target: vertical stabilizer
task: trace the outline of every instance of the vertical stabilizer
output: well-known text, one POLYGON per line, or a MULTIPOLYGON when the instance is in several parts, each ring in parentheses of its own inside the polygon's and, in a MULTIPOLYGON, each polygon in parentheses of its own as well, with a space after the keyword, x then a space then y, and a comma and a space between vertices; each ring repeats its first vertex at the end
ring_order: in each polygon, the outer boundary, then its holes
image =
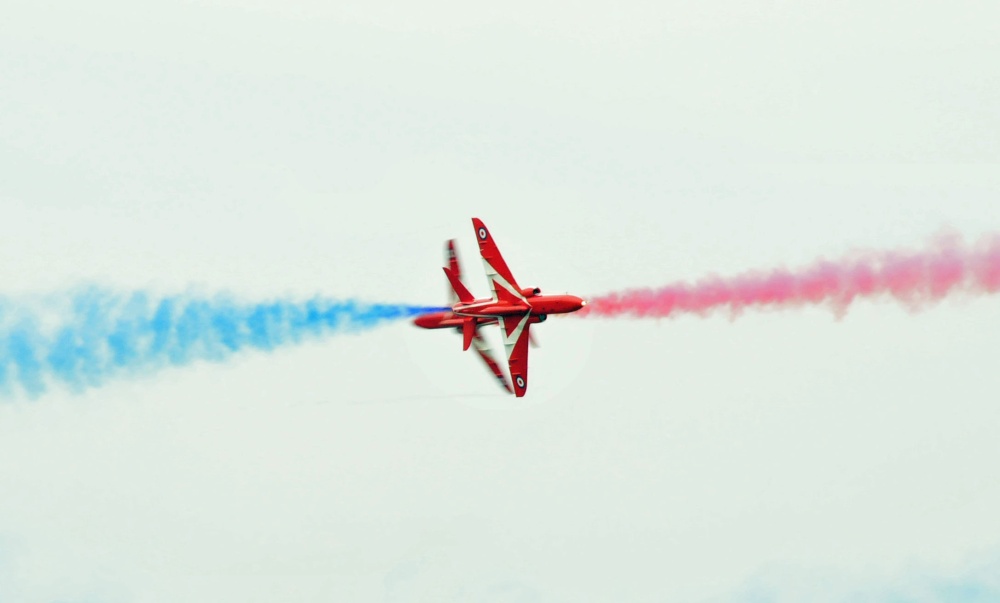
MULTIPOLYGON (((449 239, 446 244, 445 257, 447 266, 456 276, 460 281, 462 276, 454 239, 449 239)), ((449 286, 448 291, 449 304, 453 304, 459 300, 456 295, 453 288, 449 286)))

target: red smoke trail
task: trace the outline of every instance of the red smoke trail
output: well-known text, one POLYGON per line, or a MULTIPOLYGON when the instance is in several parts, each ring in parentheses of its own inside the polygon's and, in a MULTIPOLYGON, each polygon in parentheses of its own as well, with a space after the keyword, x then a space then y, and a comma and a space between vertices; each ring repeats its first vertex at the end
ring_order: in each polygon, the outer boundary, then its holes
POLYGON ((857 298, 891 297, 913 308, 939 300, 952 293, 991 294, 1000 292, 1000 235, 989 235, 970 247, 956 237, 943 238, 921 251, 866 252, 849 255, 837 261, 820 260, 811 266, 793 271, 778 269, 767 272, 751 272, 727 278, 710 277, 695 283, 674 283, 655 289, 632 289, 591 298, 581 313, 594 316, 668 317, 683 313, 705 314, 717 308, 728 308, 734 315, 749 307, 781 308, 810 304, 828 304, 840 314, 857 298))

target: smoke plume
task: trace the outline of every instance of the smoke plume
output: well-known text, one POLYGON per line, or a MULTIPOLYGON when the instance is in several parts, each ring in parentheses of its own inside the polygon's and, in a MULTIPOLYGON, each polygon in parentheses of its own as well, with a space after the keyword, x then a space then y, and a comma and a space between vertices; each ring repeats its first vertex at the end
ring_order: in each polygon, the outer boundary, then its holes
POLYGON ((221 297, 174 296, 157 298, 142 292, 119 294, 97 289, 89 289, 37 299, 0 299, 0 389, 9 393, 19 389, 36 396, 57 382, 77 391, 99 385, 114 377, 153 371, 167 366, 187 364, 198 360, 221 361, 244 349, 271 350, 278 347, 328 335, 369 330, 381 324, 441 308, 398 304, 376 304, 318 298, 306 301, 276 300, 263 303, 244 303, 221 297))
POLYGON ((657 288, 641 288, 609 293, 589 299, 583 313, 592 316, 668 317, 686 313, 705 314, 717 309, 724 309, 735 315, 748 308, 785 308, 806 305, 826 304, 841 315, 855 299, 892 298, 911 308, 919 308, 956 293, 975 295, 1000 293, 1000 234, 983 237, 976 245, 968 245, 955 237, 942 238, 923 250, 854 253, 835 261, 820 260, 808 267, 792 270, 780 268, 767 271, 754 271, 726 278, 709 277, 693 283, 680 282, 657 288))

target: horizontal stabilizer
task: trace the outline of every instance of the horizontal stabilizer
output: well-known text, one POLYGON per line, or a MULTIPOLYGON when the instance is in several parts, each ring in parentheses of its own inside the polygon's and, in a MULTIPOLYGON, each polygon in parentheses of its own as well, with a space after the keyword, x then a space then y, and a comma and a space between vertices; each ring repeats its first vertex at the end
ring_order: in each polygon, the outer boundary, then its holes
POLYGON ((464 285, 456 274, 449 268, 446 267, 443 269, 453 289, 461 302, 470 302, 474 300, 474 297, 464 285))

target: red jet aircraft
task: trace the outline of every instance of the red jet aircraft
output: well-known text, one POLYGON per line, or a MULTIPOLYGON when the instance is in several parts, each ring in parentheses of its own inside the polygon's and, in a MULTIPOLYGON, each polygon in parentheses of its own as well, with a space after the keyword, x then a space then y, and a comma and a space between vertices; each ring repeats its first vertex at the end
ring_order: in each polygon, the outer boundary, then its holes
POLYGON ((463 351, 473 345, 504 388, 518 397, 524 396, 527 390, 529 329, 531 324, 543 322, 549 314, 569 313, 581 309, 587 302, 574 295, 542 295, 540 289, 519 287, 501 255, 490 233, 481 220, 474 218, 472 220, 487 276, 493 295, 490 299, 476 299, 463 284, 453 241, 448 242, 448 266, 443 269, 454 291, 452 310, 418 316, 413 323, 427 329, 454 328, 463 334, 463 351), (477 332, 478 327, 489 324, 499 324, 508 360, 510 376, 513 382, 513 390, 489 350, 487 344, 477 332))

